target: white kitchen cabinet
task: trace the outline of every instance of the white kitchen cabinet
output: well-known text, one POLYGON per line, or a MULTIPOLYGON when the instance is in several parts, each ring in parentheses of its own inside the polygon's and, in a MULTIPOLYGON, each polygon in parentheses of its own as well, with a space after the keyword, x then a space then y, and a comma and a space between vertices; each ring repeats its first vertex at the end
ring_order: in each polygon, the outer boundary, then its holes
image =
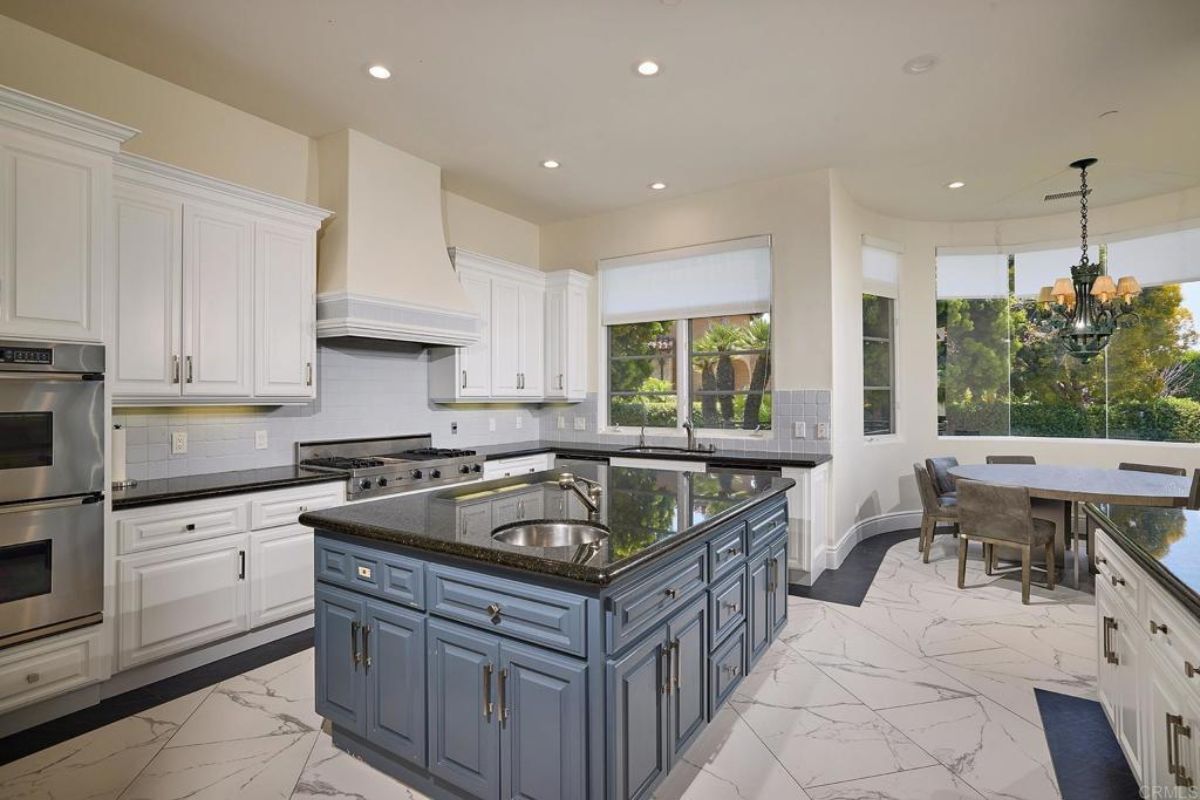
POLYGON ((572 401, 586 399, 587 383, 588 289, 591 278, 570 269, 548 274, 546 292, 545 348, 546 352, 545 388, 544 395, 547 399, 572 401))
POLYGON ((459 249, 451 249, 460 282, 481 318, 481 341, 463 348, 431 347, 429 375, 430 398, 436 402, 539 402, 550 399, 579 400, 586 398, 587 368, 587 317, 589 277, 567 270, 547 276, 540 271, 459 249))
POLYGON ((109 674, 102 644, 103 625, 95 625, 90 627, 7 648, 0 655, 0 714, 107 678, 109 674))
POLYGON ((255 341, 255 396, 310 398, 315 397, 315 253, 312 230, 261 221, 256 226, 254 270, 256 307, 254 317, 255 341))
POLYGON ((251 532, 250 539, 250 592, 249 625, 254 628, 291 617, 312 610, 314 597, 313 568, 313 529, 297 524, 251 532))
POLYGON ((248 599, 246 566, 249 538, 245 533, 123 557, 117 560, 118 632, 117 669, 125 669, 248 630, 248 599))
POLYGON ((532 455, 485 461, 483 476, 484 480, 489 480, 525 474, 530 474, 552 469, 556 459, 552 452, 532 455))
POLYGON ((109 251, 113 157, 121 144, 137 131, 0 86, 0 337, 102 342, 104 310, 103 290, 109 251))
POLYGON ((1096 604, 1100 625, 1098 641, 1097 697, 1110 721, 1115 735, 1136 777, 1140 769, 1142 748, 1139 667, 1144 655, 1138 649, 1138 638, 1135 632, 1135 618, 1118 599, 1106 581, 1096 581, 1096 604))
POLYGON ((114 398, 123 405, 304 401, 315 397, 315 233, 327 211, 217 181, 127 153, 117 158, 116 221, 117 253, 117 326, 114 355, 114 398))

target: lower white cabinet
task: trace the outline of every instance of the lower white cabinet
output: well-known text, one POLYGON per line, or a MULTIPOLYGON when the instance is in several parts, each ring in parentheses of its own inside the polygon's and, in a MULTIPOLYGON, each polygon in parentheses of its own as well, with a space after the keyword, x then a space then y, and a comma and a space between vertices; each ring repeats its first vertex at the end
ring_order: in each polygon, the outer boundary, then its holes
POLYGON ((0 653, 0 714, 105 679, 109 675, 102 642, 103 626, 97 625, 84 629, 10 648, 0 653))
POLYGON ((288 526, 250 533, 250 604, 249 621, 250 627, 257 627, 292 617, 313 609, 314 592, 313 531, 306 526, 295 524, 288 526))
POLYGON ((241 534, 143 553, 118 559, 118 669, 126 669, 248 630, 248 595, 246 579, 246 566, 249 536, 241 534))

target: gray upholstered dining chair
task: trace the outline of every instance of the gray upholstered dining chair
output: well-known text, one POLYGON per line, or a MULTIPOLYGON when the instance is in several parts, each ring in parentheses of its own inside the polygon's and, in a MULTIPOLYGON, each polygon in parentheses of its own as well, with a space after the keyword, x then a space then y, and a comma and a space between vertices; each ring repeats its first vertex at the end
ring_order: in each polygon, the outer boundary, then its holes
POLYGON ((1197 468, 1194 472, 1187 505, 1187 508, 1193 510, 1200 510, 1200 468, 1197 468))
POLYGON ((1118 470, 1162 474, 1180 477, 1186 476, 1186 471, 1184 468, 1156 465, 1140 464, 1127 462, 1123 462, 1118 465, 1118 470))
POLYGON ((1031 572, 1031 553, 1034 548, 1044 549, 1046 562, 1047 586, 1052 591, 1055 585, 1054 542, 1055 528, 1051 521, 1033 518, 1028 490, 1024 487, 1008 486, 963 480, 958 482, 959 535, 958 568, 958 588, 964 589, 968 541, 980 541, 984 546, 984 559, 990 575, 994 547, 998 545, 1018 548, 1021 552, 1021 582, 1022 602, 1029 605, 1031 572))
POLYGON ((922 519, 918 544, 924 562, 928 563, 931 546, 936 527, 940 523, 958 524, 957 499, 952 495, 938 497, 931 474, 925 465, 914 463, 913 468, 922 504, 922 519))
POLYGON ((988 455, 986 458, 986 464, 1036 465, 1036 461, 1035 456, 1019 455, 988 455))
POLYGON ((958 460, 954 457, 936 457, 926 459, 926 467, 932 479, 935 490, 938 496, 953 495, 956 490, 956 479, 948 472, 952 468, 958 466, 958 460))

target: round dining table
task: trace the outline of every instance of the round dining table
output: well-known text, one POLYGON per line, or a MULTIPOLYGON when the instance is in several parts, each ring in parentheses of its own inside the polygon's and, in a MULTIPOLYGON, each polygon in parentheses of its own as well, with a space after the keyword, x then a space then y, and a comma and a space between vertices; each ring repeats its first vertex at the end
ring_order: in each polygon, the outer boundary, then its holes
MULTIPOLYGON (((1152 506, 1183 506, 1187 503, 1191 487, 1191 478, 1157 473, 1099 468, 1033 464, 984 464, 980 465, 961 465, 950 468, 949 472, 954 478, 1028 488, 1031 499, 1046 501, 1061 501, 1061 511, 1055 513, 1057 549, 1061 554, 1065 547, 1065 536, 1072 528, 1072 503, 1081 502, 1152 506)), ((1075 586, 1079 586, 1079 563, 1077 543, 1073 535, 1075 586)))

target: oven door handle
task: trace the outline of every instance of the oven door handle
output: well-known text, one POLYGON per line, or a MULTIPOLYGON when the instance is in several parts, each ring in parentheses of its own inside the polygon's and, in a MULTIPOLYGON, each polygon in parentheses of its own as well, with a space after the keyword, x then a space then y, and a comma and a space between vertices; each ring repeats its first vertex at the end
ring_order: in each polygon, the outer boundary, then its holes
POLYGON ((0 505, 0 514, 21 513, 38 510, 45 510, 78 506, 102 502, 104 498, 103 493, 95 493, 90 495, 31 502, 14 503, 7 505, 0 505))
POLYGON ((42 371, 34 371, 0 371, 0 380, 31 382, 67 381, 82 382, 103 381, 103 376, 96 373, 85 373, 42 371))

